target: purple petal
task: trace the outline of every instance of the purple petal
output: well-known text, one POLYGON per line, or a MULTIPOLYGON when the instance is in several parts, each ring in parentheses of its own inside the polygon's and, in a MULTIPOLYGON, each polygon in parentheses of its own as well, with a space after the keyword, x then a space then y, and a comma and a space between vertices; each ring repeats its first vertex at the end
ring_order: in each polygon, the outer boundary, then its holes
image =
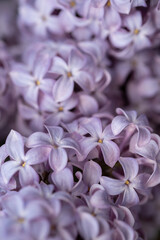
POLYGON ((24 159, 24 141, 21 135, 17 132, 13 130, 12 129, 8 136, 6 140, 6 149, 10 157, 11 157, 18 162, 19 162, 24 159))
POLYGON ((34 148, 30 150, 26 153, 26 160, 29 165, 33 165, 41 163, 46 161, 49 155, 50 151, 50 149, 45 147, 37 147, 35 148, 34 148))
POLYGON ((73 175, 72 171, 68 168, 64 168, 63 170, 56 172, 52 173, 52 176, 51 177, 53 182, 56 186, 57 188, 61 190, 70 192, 72 190, 74 182, 73 175))
POLYGON ((144 127, 139 127, 138 130, 138 138, 137 145, 141 147, 142 146, 146 145, 148 142, 149 144, 149 142, 151 138, 151 134, 149 130, 144 127))
POLYGON ((111 129, 112 129, 114 135, 118 135, 120 133, 129 125, 129 121, 123 116, 116 116, 112 121, 111 125, 111 129))
POLYGON ((24 215, 24 204, 21 198, 16 194, 12 194, 7 196, 6 196, 3 198, 2 205, 5 210, 8 214, 9 215, 12 217, 20 217, 24 215))
POLYGON ((95 217, 94 217, 90 214, 85 212, 81 212, 80 215, 80 220, 78 222, 78 229, 81 236, 86 240, 88 240, 96 238, 99 232, 99 227, 98 222, 95 217))
POLYGON ((83 173, 83 178, 85 183, 90 187, 94 184, 99 183, 101 175, 102 175, 102 170, 100 166, 95 162, 91 160, 91 161, 86 162, 84 166, 83 173))
POLYGON ((0 166, 8 156, 8 153, 6 149, 6 145, 5 144, 1 146, 0 149, 0 166))
POLYGON ((80 152, 80 147, 78 143, 72 139, 70 138, 63 138, 60 142, 60 146, 63 148, 73 149, 74 150, 80 152))
POLYGON ((113 141, 104 140, 102 144, 100 144, 100 146, 104 159, 105 162, 108 166, 113 167, 118 160, 119 159, 120 151, 116 143, 112 142, 113 141))
POLYGON ((74 83, 72 79, 69 79, 61 78, 57 80, 54 85, 53 89, 53 93, 54 99, 57 101, 55 102, 60 102, 64 101, 70 97, 71 97, 72 93, 73 93, 74 83))
POLYGON ((101 138, 102 132, 102 126, 101 122, 99 118, 90 118, 92 119, 87 119, 82 126, 90 135, 98 140, 101 138))
POLYGON ((126 187, 124 191, 122 203, 123 205, 130 206, 137 205, 139 202, 139 198, 136 192, 133 187, 127 186, 126 187))
POLYGON ((128 32, 124 30, 121 30, 117 31, 111 35, 110 36, 111 43, 112 43, 114 47, 119 48, 124 48, 128 46, 132 41, 133 40, 133 36, 132 33, 128 32))
POLYGON ((33 147, 48 146, 51 144, 50 138, 48 134, 40 132, 35 132, 37 133, 33 133, 28 139, 26 144, 28 148, 33 147))
POLYGON ((34 78, 30 75, 24 72, 18 72, 12 71, 11 73, 10 71, 10 76, 15 85, 19 86, 20 87, 27 87, 32 84, 33 84, 34 80, 34 78))
POLYGON ((39 177, 36 171, 30 166, 26 164, 25 167, 21 167, 19 173, 19 179, 21 186, 25 186, 31 184, 32 184, 39 181, 39 177))
POLYGON ((121 164, 122 165, 126 181, 127 180, 133 180, 137 175, 139 170, 139 166, 137 160, 133 158, 131 158, 125 157, 127 158, 121 157, 119 161, 121 164))
POLYGON ((133 229, 134 228, 132 228, 127 224, 124 222, 119 220, 115 220, 115 222, 119 229, 123 235, 123 238, 122 239, 130 240, 134 240, 135 238, 135 233, 133 229))
POLYGON ((8 161, 3 164, 2 165, 1 170, 2 176, 4 180, 5 183, 7 184, 13 176, 20 168, 19 162, 18 164, 16 161, 8 161))
POLYGON ((66 151, 62 148, 55 148, 53 149, 52 150, 50 154, 49 161, 49 163, 51 168, 56 171, 60 171, 64 169, 66 167, 68 159, 66 151))
POLYGON ((160 182, 160 164, 159 163, 155 163, 154 168, 154 170, 152 174, 148 180, 147 182, 147 186, 149 187, 153 187, 159 184, 160 182))
POLYGON ((115 179, 114 179, 107 177, 102 176, 100 179, 100 182, 103 187, 104 187, 108 194, 113 195, 117 195, 124 191, 125 187, 125 185, 124 181, 119 180, 115 179))
POLYGON ((64 132, 62 128, 57 126, 49 127, 51 126, 46 126, 47 129, 50 135, 51 139, 53 139, 53 144, 56 143, 59 145, 59 143, 63 136, 64 132))
POLYGON ((77 71, 84 67, 85 63, 85 59, 81 53, 74 49, 73 49, 70 54, 68 61, 69 65, 69 67, 75 71, 77 71))

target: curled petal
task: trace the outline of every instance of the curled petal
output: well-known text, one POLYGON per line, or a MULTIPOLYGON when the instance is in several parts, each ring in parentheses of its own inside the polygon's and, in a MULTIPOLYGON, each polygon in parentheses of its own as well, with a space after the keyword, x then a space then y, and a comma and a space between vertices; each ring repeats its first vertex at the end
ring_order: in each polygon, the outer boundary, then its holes
POLYGON ((134 179, 137 175, 139 170, 139 168, 137 160, 133 158, 131 158, 125 157, 127 158, 121 157, 119 161, 120 162, 122 166, 124 171, 125 179, 130 180, 134 179))
POLYGON ((120 133, 129 125, 129 121, 123 116, 117 116, 112 120, 111 127, 114 135, 118 135, 120 133))
POLYGON ((149 130, 144 127, 139 127, 138 130, 138 136, 137 145, 141 147, 142 146, 146 145, 148 142, 149 144, 149 142, 151 138, 151 134, 149 130))

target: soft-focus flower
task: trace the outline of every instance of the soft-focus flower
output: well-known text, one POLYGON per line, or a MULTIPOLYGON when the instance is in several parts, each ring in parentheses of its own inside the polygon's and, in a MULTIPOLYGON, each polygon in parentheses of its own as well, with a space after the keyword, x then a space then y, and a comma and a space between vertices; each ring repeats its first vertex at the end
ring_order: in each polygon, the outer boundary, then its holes
POLYGON ((37 173, 32 166, 33 165, 41 163, 47 160, 47 154, 48 154, 45 148, 41 147, 38 152, 33 149, 28 150, 28 151, 25 155, 24 148, 24 140, 22 136, 17 132, 12 130, 8 136, 6 140, 6 150, 8 154, 11 159, 10 160, 3 163, 1 169, 2 176, 4 180, 4 182, 9 183, 10 180, 18 171, 20 184, 23 186, 29 184, 33 184, 34 182, 39 180, 39 177, 37 173))
POLYGON ((129 206, 136 205, 139 201, 139 197, 137 193, 137 192, 143 195, 144 194, 145 195, 146 194, 145 190, 146 186, 146 181, 149 177, 148 174, 138 174, 139 170, 138 161, 137 163, 136 159, 130 158, 120 158, 119 162, 122 166, 124 173, 124 177, 120 177, 120 179, 113 179, 105 176, 101 177, 100 182, 102 185, 106 190, 108 194, 113 195, 117 195, 121 194, 122 199, 120 200, 121 204, 129 206))

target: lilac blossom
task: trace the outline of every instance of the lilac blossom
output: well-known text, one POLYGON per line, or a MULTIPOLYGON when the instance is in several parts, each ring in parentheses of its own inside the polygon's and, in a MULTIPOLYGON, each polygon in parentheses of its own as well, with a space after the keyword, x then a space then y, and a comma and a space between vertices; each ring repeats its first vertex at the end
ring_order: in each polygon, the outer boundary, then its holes
POLYGON ((109 125, 103 130, 101 121, 97 118, 91 118, 90 120, 86 120, 82 125, 85 131, 90 134, 90 137, 84 137, 81 142, 82 146, 84 147, 85 155, 88 155, 89 152, 98 146, 100 147, 105 163, 111 167, 113 167, 117 161, 119 157, 119 149, 116 143, 110 140, 116 139, 115 138, 113 134, 109 125))
POLYGON ((38 154, 40 147, 44 147, 48 152, 49 150, 49 163, 51 168, 56 171, 59 171, 65 168, 67 164, 68 160, 67 151, 64 149, 71 149, 79 152, 79 147, 78 143, 71 138, 70 137, 66 137, 65 138, 63 129, 61 127, 53 126, 52 127, 46 126, 47 130, 49 134, 44 133, 42 132, 38 132, 34 133, 28 138, 27 142, 27 146, 29 147, 33 147, 36 152, 37 150, 37 154, 38 154))
POLYGON ((45 148, 39 148, 38 152, 33 149, 28 150, 28 151, 25 155, 24 148, 24 140, 22 136, 17 132, 12 130, 8 136, 6 140, 6 150, 8 154, 11 159, 10 160, 3 163, 1 167, 1 173, 5 183, 8 184, 12 177, 18 172, 20 184, 23 186, 29 184, 33 184, 34 182, 39 180, 39 177, 37 173, 32 166, 33 165, 38 164, 47 160, 47 152, 45 148), (15 148, 15 142, 16 143, 16 147, 18 148, 15 148))
POLYGON ((139 193, 146 196, 147 192, 145 192, 146 185, 146 181, 149 177, 148 174, 138 174, 139 170, 138 161, 137 163, 136 159, 130 158, 120 158, 119 162, 122 166, 124 173, 124 177, 120 177, 120 179, 113 179, 105 176, 101 177, 100 182, 102 185, 106 190, 108 194, 113 195, 117 195, 121 194, 121 201, 120 199, 121 204, 129 206, 137 205, 135 204, 139 203, 139 198, 138 193, 139 193))
POLYGON ((126 138, 131 137, 131 136, 135 131, 136 130, 138 131, 137 142, 139 146, 142 146, 148 143, 150 139, 150 135, 151 135, 149 130, 148 121, 145 115, 140 115, 138 118, 136 111, 125 111, 119 108, 116 109, 117 113, 121 116, 116 116, 113 120, 111 124, 111 127, 114 135, 116 135, 120 134, 123 130, 127 128, 127 133, 126 138))
POLYGON ((62 77, 58 79, 54 85, 53 92, 54 98, 58 101, 63 101, 70 97, 72 95, 74 87, 74 82, 76 82, 82 89, 86 91, 91 89, 92 80, 90 74, 85 70, 86 60, 83 55, 79 52, 75 50, 72 50, 69 55, 68 60, 68 62, 65 62, 62 58, 58 57, 54 57, 53 65, 50 71, 59 75, 62 77))

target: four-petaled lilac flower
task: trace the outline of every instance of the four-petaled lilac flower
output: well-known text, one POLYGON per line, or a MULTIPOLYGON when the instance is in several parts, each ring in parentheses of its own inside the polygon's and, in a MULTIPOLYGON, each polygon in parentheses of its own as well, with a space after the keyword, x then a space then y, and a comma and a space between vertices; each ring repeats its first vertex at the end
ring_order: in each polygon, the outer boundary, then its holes
POLYGON ((38 148, 38 151, 35 151, 35 149, 29 149, 25 155, 24 148, 24 138, 17 132, 12 130, 8 136, 6 140, 6 150, 10 158, 10 160, 3 163, 1 167, 1 173, 5 183, 8 184, 12 177, 18 172, 20 184, 23 186, 25 185, 32 184, 35 182, 39 181, 39 177, 37 173, 32 166, 46 161, 47 159, 48 153, 46 149, 44 147, 38 148))
POLYGON ((19 9, 19 14, 21 23, 27 26, 32 27, 33 31, 38 35, 43 37, 46 36, 48 31, 55 33, 59 33, 61 29, 60 26, 58 19, 54 16, 52 14, 57 5, 56 6, 56 1, 51 0, 47 0, 47 2, 44 0, 35 0, 34 3, 34 8, 33 6, 26 2, 22 3, 19 9))
POLYGON ((152 36, 153 35, 155 31, 155 27, 154 26, 151 18, 150 17, 144 25, 143 22, 141 12, 137 11, 131 15, 127 16, 124 20, 124 28, 122 28, 110 36, 110 39, 114 47, 121 49, 128 47, 130 50, 131 51, 140 50, 145 48, 151 46, 150 36, 152 36), (126 29, 127 27, 127 31, 126 29))
POLYGON ((91 88, 92 81, 91 76, 85 69, 86 63, 86 58, 78 51, 73 49, 70 53, 68 58, 68 62, 67 62, 60 57, 58 57, 58 56, 54 58, 53 65, 50 71, 53 73, 59 74, 57 75, 62 77, 56 81, 53 88, 53 95, 56 100, 60 102, 65 100, 71 96, 73 92, 74 86, 74 82, 78 84, 84 91, 89 91, 91 88))
POLYGON ((51 127, 47 126, 47 130, 49 134, 44 133, 42 132, 38 132, 34 133, 28 138, 27 142, 27 146, 29 147, 33 147, 37 153, 38 154, 40 148, 38 147, 43 147, 49 150, 49 163, 51 168, 56 171, 59 171, 65 168, 67 164, 68 160, 67 151, 64 149, 71 149, 77 152, 81 151, 79 150, 79 144, 71 138, 69 137, 65 137, 64 130, 60 127, 55 126, 51 127))
POLYGON ((99 118, 92 118, 83 122, 82 126, 86 132, 90 134, 90 137, 84 137, 84 139, 82 139, 81 144, 83 147, 85 156, 87 156, 91 150, 92 150, 98 146, 99 146, 102 152, 103 157, 105 162, 108 166, 113 167, 119 158, 119 149, 116 143, 110 140, 117 138, 113 135, 109 124, 103 131, 102 126, 102 124, 99 118))
POLYGON ((150 141, 151 135, 150 131, 147 129, 150 129, 148 125, 148 121, 145 115, 140 115, 138 118, 136 111, 125 111, 117 107, 116 112, 121 116, 117 116, 112 120, 111 127, 112 130, 114 135, 116 135, 120 134, 125 128, 127 132, 126 139, 124 139, 128 141, 128 138, 132 136, 136 129, 138 130, 137 142, 139 146, 142 146, 146 144, 150 141))
POLYGON ((49 93, 51 92, 54 82, 54 80, 45 76, 49 69, 51 65, 52 60, 50 55, 49 53, 39 54, 35 58, 35 53, 32 53, 28 58, 28 62, 26 62, 26 65, 22 64, 17 64, 13 65, 13 67, 10 73, 10 76, 15 85, 21 87, 24 95, 24 97, 28 103, 32 104, 37 103, 38 95, 39 91, 41 90, 42 92, 49 93))
POLYGON ((138 204, 140 200, 139 199, 138 193, 143 195, 147 195, 146 186, 146 182, 149 178, 149 174, 145 173, 138 174, 139 170, 139 166, 137 160, 132 158, 127 158, 129 157, 123 158, 121 157, 119 161, 123 169, 124 173, 124 177, 120 177, 120 179, 113 179, 108 177, 102 176, 100 180, 101 185, 104 187, 109 195, 117 195, 121 194, 119 198, 120 203, 127 206, 132 206, 138 204))

